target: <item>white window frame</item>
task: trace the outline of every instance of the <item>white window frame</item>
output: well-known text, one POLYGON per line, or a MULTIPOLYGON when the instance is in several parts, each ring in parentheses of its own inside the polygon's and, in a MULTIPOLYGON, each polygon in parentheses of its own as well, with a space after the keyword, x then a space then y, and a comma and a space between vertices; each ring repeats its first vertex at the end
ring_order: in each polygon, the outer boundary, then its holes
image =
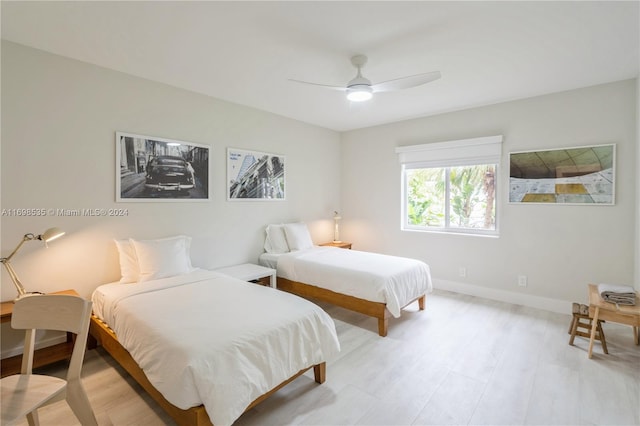
MULTIPOLYGON (((406 231, 435 232, 444 233, 495 236, 499 235, 498 207, 499 203, 498 179, 503 139, 502 135, 493 136, 400 147, 395 148, 401 164, 401 230, 406 231), (485 164, 495 164, 496 168, 495 179, 495 229, 490 230, 470 228, 460 228, 448 226, 442 227, 430 227, 411 225, 407 222, 407 192, 406 169, 435 168, 448 168, 462 166, 484 165, 485 164)), ((447 187, 446 192, 447 196, 445 214, 449 218, 449 178, 447 170, 446 183, 447 187)), ((447 218, 446 223, 450 223, 447 218)))

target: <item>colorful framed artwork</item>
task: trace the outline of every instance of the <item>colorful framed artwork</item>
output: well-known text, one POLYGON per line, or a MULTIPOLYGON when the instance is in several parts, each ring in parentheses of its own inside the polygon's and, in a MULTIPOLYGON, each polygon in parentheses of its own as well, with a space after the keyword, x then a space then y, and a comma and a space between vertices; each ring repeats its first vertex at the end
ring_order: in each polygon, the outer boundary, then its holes
POLYGON ((615 203, 615 144, 609 144, 545 150, 511 152, 509 158, 510 173, 509 182, 509 203, 573 204, 596 205, 611 205, 615 203))

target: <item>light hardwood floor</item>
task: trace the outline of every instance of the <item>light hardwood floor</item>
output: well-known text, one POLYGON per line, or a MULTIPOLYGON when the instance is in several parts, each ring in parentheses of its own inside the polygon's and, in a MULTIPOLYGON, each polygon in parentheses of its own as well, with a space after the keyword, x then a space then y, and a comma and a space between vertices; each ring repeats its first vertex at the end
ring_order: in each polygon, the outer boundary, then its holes
MULTIPOLYGON (((407 308, 400 319, 391 319, 387 338, 378 337, 375 319, 327 305, 321 305, 334 317, 342 348, 340 354, 327 363, 327 381, 322 385, 315 384, 311 373, 302 376, 238 419, 236 425, 427 425, 472 424, 483 425, 640 425, 640 346, 633 345, 632 328, 609 323, 603 324, 610 354, 605 356, 597 342, 592 360, 587 359, 588 340, 577 336, 574 347, 568 345, 570 316, 438 290, 427 297, 426 311, 418 312, 416 302, 407 308)), ((100 425, 174 425, 172 421, 101 348, 87 352, 83 374, 85 386, 100 425)), ((72 425, 79 424, 64 401, 40 410, 41 425, 72 425)), ((62 368, 54 366, 48 369, 54 372, 62 368)))

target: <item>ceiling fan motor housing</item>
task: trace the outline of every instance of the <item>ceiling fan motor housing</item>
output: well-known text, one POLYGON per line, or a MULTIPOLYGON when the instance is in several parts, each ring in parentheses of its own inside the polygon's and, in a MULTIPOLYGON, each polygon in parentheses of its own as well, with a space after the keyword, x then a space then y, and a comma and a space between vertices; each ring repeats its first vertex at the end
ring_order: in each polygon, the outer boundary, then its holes
POLYGON ((358 86, 366 86, 371 87, 372 85, 371 81, 361 76, 357 76, 351 80, 347 83, 347 88, 350 88, 358 86))

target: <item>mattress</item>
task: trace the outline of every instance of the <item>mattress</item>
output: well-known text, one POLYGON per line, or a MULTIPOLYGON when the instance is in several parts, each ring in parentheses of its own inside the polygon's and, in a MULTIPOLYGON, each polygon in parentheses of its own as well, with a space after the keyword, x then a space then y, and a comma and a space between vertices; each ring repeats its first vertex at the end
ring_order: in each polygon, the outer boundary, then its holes
POLYGON ((432 291, 432 282, 429 266, 425 263, 415 259, 325 246, 312 248, 281 254, 271 254, 265 253, 260 256, 260 263, 276 269, 278 277, 319 287, 339 293, 374 302, 385 303, 390 313, 395 317, 399 317, 402 307, 421 296, 432 291))
POLYGON ((122 345, 131 355, 157 390, 173 405, 185 409, 203 404, 214 425, 229 425, 237 419, 251 402, 303 369, 328 360, 340 350, 333 320, 319 307, 299 297, 270 288, 249 283, 213 271, 197 270, 188 274, 134 284, 111 283, 98 287, 92 295, 94 313, 113 329, 122 345))

